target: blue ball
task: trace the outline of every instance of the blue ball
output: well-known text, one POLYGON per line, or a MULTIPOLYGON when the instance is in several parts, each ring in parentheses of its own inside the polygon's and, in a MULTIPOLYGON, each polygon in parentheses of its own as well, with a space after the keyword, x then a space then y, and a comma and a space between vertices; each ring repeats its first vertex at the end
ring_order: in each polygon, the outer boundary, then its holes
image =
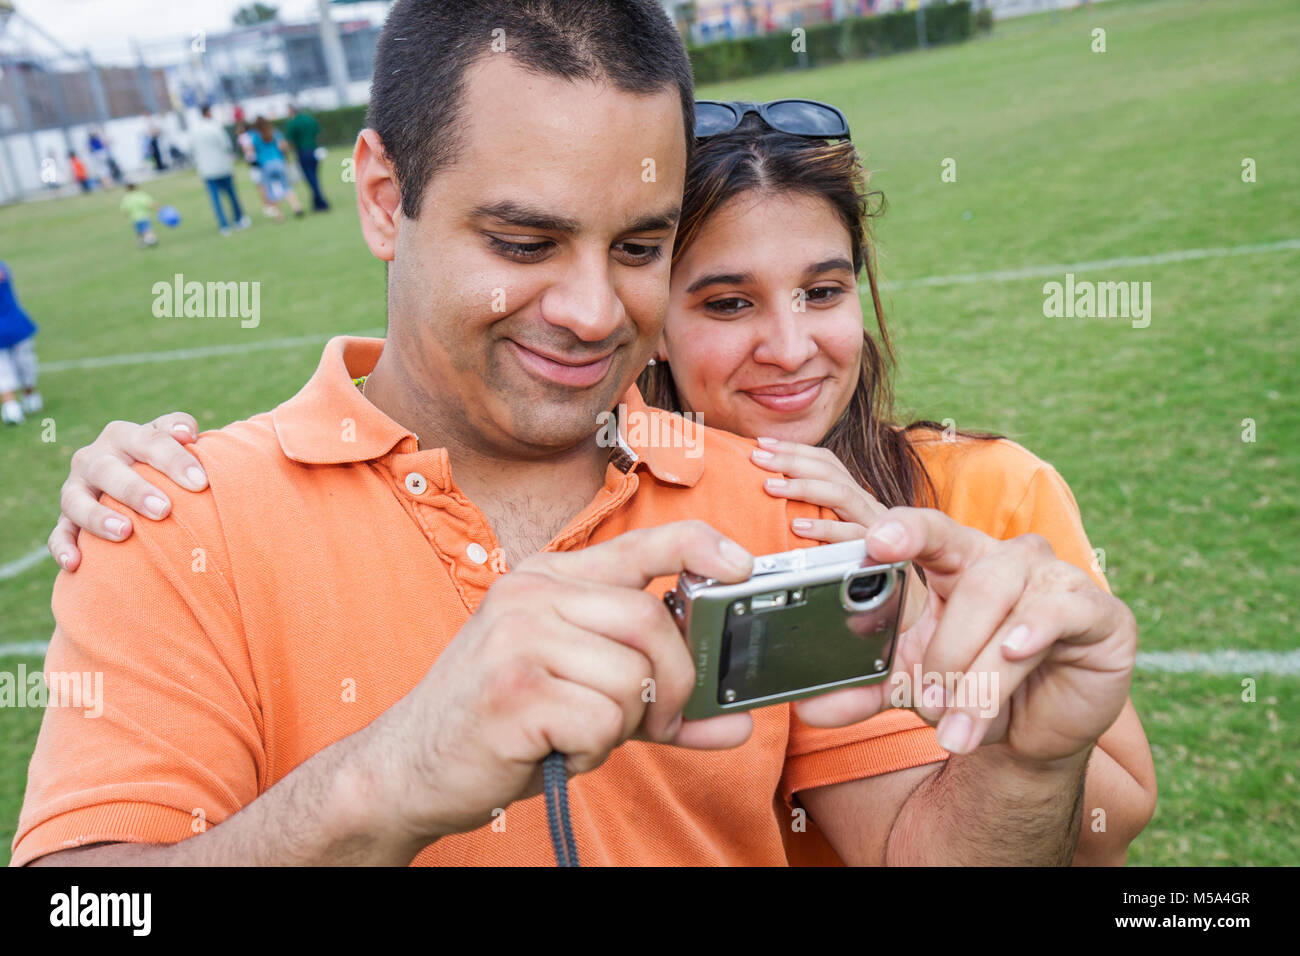
POLYGON ((174 228, 180 224, 181 218, 179 211, 173 205, 168 205, 161 207, 158 211, 157 216, 160 223, 169 227, 174 228))

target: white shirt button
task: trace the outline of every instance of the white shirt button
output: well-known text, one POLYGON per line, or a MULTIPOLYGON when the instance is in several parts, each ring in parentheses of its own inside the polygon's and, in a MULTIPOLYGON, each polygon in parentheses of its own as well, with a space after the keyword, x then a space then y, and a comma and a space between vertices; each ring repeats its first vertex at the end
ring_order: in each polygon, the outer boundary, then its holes
POLYGON ((423 494, 427 489, 427 481, 423 475, 417 472, 413 472, 406 475, 405 480, 405 487, 410 493, 418 495, 423 494))
POLYGON ((466 552, 468 558, 476 564, 481 565, 485 563, 488 557, 488 553, 484 547, 475 541, 469 545, 466 552))

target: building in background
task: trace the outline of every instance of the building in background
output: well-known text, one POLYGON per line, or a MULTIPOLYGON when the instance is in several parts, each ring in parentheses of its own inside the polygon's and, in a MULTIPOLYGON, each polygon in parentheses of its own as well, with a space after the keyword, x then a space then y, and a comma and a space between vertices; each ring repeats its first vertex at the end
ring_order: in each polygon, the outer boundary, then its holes
MULTIPOLYGON (((150 176, 150 141, 156 136, 167 164, 183 161, 188 149, 187 125, 204 102, 211 103, 219 120, 231 121, 237 103, 250 120, 256 115, 284 118, 290 100, 315 110, 366 102, 380 25, 365 17, 287 22, 276 20, 216 33, 203 31, 169 40, 132 44, 131 63, 97 64, 88 53, 72 51, 15 8, 14 0, 0 0, 0 203, 49 194, 69 188, 68 153, 87 154, 93 132, 106 143, 116 165, 129 179, 150 176), (337 50, 337 69, 331 70, 331 48, 337 50)), ((330 3, 320 0, 318 13, 329 17, 330 3)))
MULTIPOLYGON (((796 27, 836 21, 849 17, 858 17, 905 10, 942 3, 947 0, 661 0, 664 9, 678 25, 679 30, 691 43, 702 44, 751 35, 788 31, 796 27)), ((997 19, 1080 6, 1088 0, 972 0, 972 9, 991 8, 997 19)))
MULTIPOLYGON (((317 0, 317 18, 291 22, 274 19, 251 26, 132 45, 132 62, 96 63, 88 53, 69 50, 16 9, 13 0, 0 0, 0 203, 28 198, 68 187, 67 154, 89 154, 90 136, 97 129, 119 169, 132 179, 149 175, 148 143, 156 135, 167 159, 182 158, 188 147, 187 124, 203 103, 210 103, 218 120, 231 122, 237 104, 247 117, 284 118, 291 100, 315 111, 366 102, 381 23, 361 15, 342 20, 331 14, 331 0, 317 0)), ((925 0, 660 0, 689 43, 700 44, 928 5, 925 0)), ((997 18, 1078 6, 1081 0, 973 0, 974 8, 991 7, 997 18)))

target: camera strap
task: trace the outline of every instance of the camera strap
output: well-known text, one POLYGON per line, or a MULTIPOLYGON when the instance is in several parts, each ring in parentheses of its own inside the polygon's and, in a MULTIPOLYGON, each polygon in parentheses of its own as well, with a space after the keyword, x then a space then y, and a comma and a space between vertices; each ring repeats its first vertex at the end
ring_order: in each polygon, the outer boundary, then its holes
POLYGON ((553 751, 543 760, 543 790, 550 833, 558 867, 576 867, 580 866, 570 818, 567 789, 567 772, 564 754, 553 751))

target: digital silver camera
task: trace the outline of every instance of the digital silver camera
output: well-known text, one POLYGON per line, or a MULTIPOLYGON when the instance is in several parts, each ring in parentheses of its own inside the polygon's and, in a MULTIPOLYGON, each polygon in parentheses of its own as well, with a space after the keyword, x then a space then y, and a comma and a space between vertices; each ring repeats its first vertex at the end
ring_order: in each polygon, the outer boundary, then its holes
POLYGON ((865 541, 857 540, 756 557, 752 575, 745 583, 725 584, 689 573, 680 574, 677 586, 663 596, 688 643, 696 668, 696 686, 683 712, 685 719, 698 719, 812 696, 832 690, 884 681, 891 669, 906 586, 907 562, 868 566, 865 541))

